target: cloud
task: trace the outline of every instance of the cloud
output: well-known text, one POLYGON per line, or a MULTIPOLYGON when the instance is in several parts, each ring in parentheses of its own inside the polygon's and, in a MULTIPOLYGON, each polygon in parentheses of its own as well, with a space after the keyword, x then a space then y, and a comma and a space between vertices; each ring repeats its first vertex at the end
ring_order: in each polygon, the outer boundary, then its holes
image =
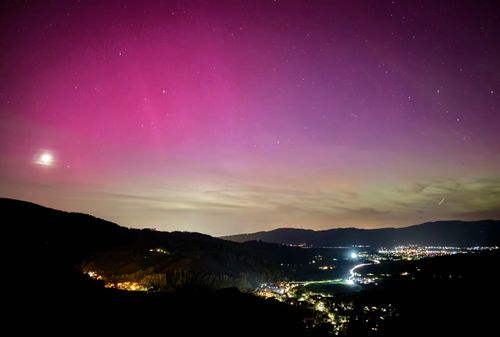
POLYGON ((441 212, 449 216, 459 218, 474 214, 489 214, 500 205, 500 178, 490 178, 466 179, 438 179, 425 182, 420 182, 399 190, 399 194, 400 200, 396 203, 400 208, 400 212, 411 212, 417 210, 428 212, 441 212), (443 197, 446 200, 439 204, 443 197))
POLYGON ((402 226, 433 220, 500 218, 500 178, 495 177, 470 179, 432 179, 412 182, 357 186, 350 189, 332 184, 288 184, 278 181, 273 184, 243 183, 222 180, 209 183, 201 176, 200 180, 178 181, 157 181, 147 185, 143 183, 116 184, 106 187, 78 186, 61 184, 51 199, 46 197, 48 191, 56 187, 42 185, 38 187, 40 194, 33 194, 32 184, 24 188, 17 181, 9 190, 15 190, 18 198, 39 202, 48 206, 69 210, 87 212, 127 226, 138 227, 153 227, 163 230, 181 230, 198 231, 216 235, 264 230, 286 226, 323 229, 327 228, 356 226, 361 227, 402 226), (445 197, 445 202, 438 203, 445 197))
POLYGON ((133 205, 135 212, 161 215, 158 225, 172 223, 182 223, 195 229, 217 223, 217 228, 236 228, 241 227, 269 229, 269 227, 287 225, 321 228, 339 226, 362 225, 408 225, 415 222, 439 219, 467 219, 489 217, 497 217, 500 203, 500 179, 492 178, 478 179, 438 179, 411 183, 401 186, 368 186, 360 191, 350 191, 343 189, 328 188, 320 189, 307 186, 292 186, 224 183, 220 185, 183 184, 164 185, 160 188, 151 188, 146 191, 136 192, 132 189, 126 193, 102 192, 102 197, 111 199, 116 204, 133 205), (439 206, 439 202, 444 196, 446 200, 439 206))

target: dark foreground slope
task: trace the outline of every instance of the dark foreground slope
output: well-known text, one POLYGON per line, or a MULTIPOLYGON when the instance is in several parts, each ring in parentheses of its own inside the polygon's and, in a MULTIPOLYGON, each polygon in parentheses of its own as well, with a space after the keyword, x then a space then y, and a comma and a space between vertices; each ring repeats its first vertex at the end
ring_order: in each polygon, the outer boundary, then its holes
POLYGON ((275 280, 284 276, 280 264, 283 260, 292 259, 307 261, 313 253, 300 249, 256 242, 243 244, 228 241, 197 233, 177 232, 162 232, 151 230, 130 229, 86 214, 64 212, 21 201, 8 199, 0 199, 1 212, 5 220, 4 230, 6 241, 16 253, 13 257, 25 256, 26 260, 21 261, 28 267, 34 263, 42 264, 48 261, 39 261, 41 253, 50 254, 49 261, 69 265, 84 271, 95 271, 113 281, 133 281, 143 283, 158 290, 172 291, 180 287, 196 285, 216 289, 227 287, 233 287, 253 289, 263 282, 275 280))
POLYGON ((426 246, 438 245, 455 246, 492 246, 500 244, 500 220, 485 220, 481 221, 444 221, 430 222, 403 228, 386 228, 369 230, 353 228, 343 228, 320 231, 286 228, 254 233, 222 237, 225 239, 240 242, 259 240, 267 242, 286 244, 304 244, 317 247, 326 247, 360 245, 367 245, 375 247, 414 244, 426 246))
POLYGON ((224 283, 237 283, 241 272, 263 274, 271 273, 273 261, 262 257, 271 250, 277 255, 297 252, 292 250, 281 251, 277 245, 261 245, 257 247, 230 242, 195 233, 166 233, 127 229, 112 223, 83 214, 67 213, 16 200, 0 199, 1 210, 4 220, 2 240, 5 253, 4 275, 8 285, 3 288, 2 303, 6 314, 3 321, 18 334, 53 334, 73 335, 83 332, 87 334, 134 335, 152 334, 170 336, 203 335, 231 336, 268 334, 298 336, 312 335, 307 333, 303 323, 308 311, 240 292, 237 288, 221 288, 224 283), (164 273, 173 284, 167 283, 163 291, 145 292, 131 292, 105 288, 103 282, 90 278, 79 269, 85 264, 104 265, 116 271, 125 270, 133 274, 164 273), (151 247, 160 247, 169 251, 164 260, 150 262, 147 253, 151 247))

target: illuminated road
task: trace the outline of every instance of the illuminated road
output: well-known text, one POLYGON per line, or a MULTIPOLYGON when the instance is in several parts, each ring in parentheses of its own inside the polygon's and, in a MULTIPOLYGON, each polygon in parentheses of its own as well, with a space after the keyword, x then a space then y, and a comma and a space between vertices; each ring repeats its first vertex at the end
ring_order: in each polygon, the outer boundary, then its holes
POLYGON ((364 266, 366 266, 375 264, 379 264, 381 262, 378 260, 373 260, 372 262, 368 263, 359 264, 354 266, 350 271, 349 282, 353 283, 354 281, 355 274, 355 270, 364 266))
POLYGON ((353 279, 355 275, 355 270, 364 266, 372 265, 374 263, 366 263, 362 264, 359 264, 354 266, 350 271, 350 275, 349 279, 353 279))

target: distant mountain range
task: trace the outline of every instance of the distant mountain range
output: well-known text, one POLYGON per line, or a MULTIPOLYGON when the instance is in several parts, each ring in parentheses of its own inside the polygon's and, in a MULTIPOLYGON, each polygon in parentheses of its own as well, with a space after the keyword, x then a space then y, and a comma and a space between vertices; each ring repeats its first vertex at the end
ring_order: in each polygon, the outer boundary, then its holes
POLYGON ((305 229, 284 228, 247 234, 234 235, 221 237, 225 239, 237 242, 258 241, 273 243, 298 245, 303 244, 316 247, 331 247, 361 245, 368 245, 374 247, 388 247, 411 244, 431 246, 437 245, 456 246, 489 246, 500 245, 500 220, 483 220, 481 221, 443 221, 429 222, 417 225, 401 228, 362 229, 354 228, 342 228, 317 231, 305 229))

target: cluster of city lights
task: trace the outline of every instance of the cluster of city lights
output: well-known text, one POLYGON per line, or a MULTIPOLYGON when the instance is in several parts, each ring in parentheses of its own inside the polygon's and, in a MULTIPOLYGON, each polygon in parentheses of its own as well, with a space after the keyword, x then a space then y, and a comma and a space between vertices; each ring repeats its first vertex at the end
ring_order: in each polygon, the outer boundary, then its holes
POLYGON ((374 332, 378 329, 382 321, 395 314, 395 308, 389 304, 386 306, 365 306, 360 310, 355 308, 352 302, 348 301, 346 302, 337 299, 331 294, 311 291, 307 289, 307 285, 333 282, 339 284, 355 284, 350 280, 334 280, 330 281, 306 282, 281 282, 261 285, 255 292, 256 295, 266 298, 273 298, 277 300, 292 305, 312 309, 318 313, 312 323, 313 326, 320 324, 326 324, 330 326, 330 330, 333 335, 341 335, 345 332, 350 321, 355 311, 363 313, 363 318, 374 332))
POLYGON ((460 247, 438 246, 424 246, 411 245, 407 246, 399 246, 392 249, 379 249, 378 254, 380 259, 401 260, 416 260, 424 258, 439 256, 445 256, 459 254, 472 253, 477 251, 492 250, 496 250, 500 248, 496 246, 491 246, 460 247))
POLYGON ((122 290, 129 291, 147 291, 150 289, 138 282, 127 281, 119 282, 114 282, 110 280, 103 275, 95 271, 90 270, 83 272, 93 279, 103 281, 105 288, 109 288, 122 290))

